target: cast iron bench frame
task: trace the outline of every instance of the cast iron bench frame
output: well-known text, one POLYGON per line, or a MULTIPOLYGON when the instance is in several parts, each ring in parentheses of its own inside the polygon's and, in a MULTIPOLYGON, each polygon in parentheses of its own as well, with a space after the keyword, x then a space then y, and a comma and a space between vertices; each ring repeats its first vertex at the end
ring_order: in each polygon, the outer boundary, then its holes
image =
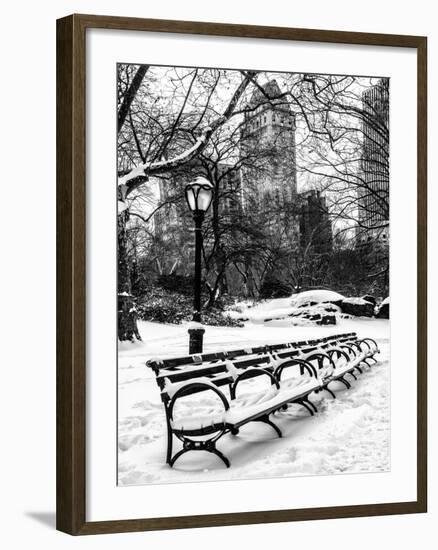
POLYGON ((286 409, 292 403, 301 405, 313 416, 317 411, 315 404, 310 401, 309 394, 325 390, 335 398, 335 394, 327 386, 332 382, 341 381, 349 389, 352 385, 344 378, 348 374, 357 379, 354 371, 362 373, 361 363, 371 366, 369 360, 377 362, 373 355, 379 352, 377 343, 369 338, 359 339, 355 333, 344 333, 317 339, 196 355, 175 358, 150 360, 146 363, 155 373, 165 410, 167 430, 167 445, 166 462, 172 467, 177 459, 183 454, 189 451, 201 450, 216 454, 229 468, 230 462, 216 446, 217 441, 228 432, 236 436, 240 428, 250 422, 262 422, 271 426, 279 437, 283 437, 281 431, 269 417, 274 412, 286 409), (225 414, 230 408, 230 402, 220 388, 228 385, 231 402, 236 398, 236 388, 240 381, 258 376, 267 376, 274 387, 281 392, 282 373, 291 367, 298 367, 301 375, 307 374, 319 381, 315 387, 309 387, 302 392, 264 408, 256 413, 247 415, 238 422, 229 422, 225 420, 196 428, 174 428, 173 423, 173 415, 175 404, 179 398, 208 390, 214 392, 223 404, 225 414), (174 436, 182 442, 182 449, 172 456, 173 442, 174 436), (172 384, 178 384, 177 389, 169 394, 166 388, 166 380, 172 384), (345 359, 344 369, 337 373, 337 363, 341 358, 345 359), (210 436, 201 441, 192 438, 210 436), (231 361, 234 373, 230 372, 230 365, 231 361))

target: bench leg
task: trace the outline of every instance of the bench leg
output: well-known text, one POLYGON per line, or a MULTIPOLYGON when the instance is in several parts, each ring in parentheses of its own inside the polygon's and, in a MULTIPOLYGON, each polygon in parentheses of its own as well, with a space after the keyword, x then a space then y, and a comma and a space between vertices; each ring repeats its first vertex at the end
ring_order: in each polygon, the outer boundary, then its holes
POLYGON ((183 454, 189 451, 189 449, 181 449, 180 451, 175 454, 175 456, 170 459, 169 463, 170 467, 173 467, 174 464, 179 457, 183 454))
POLYGON ((171 428, 170 423, 166 417, 167 423, 167 448, 166 459, 166 463, 172 466, 172 454, 173 438, 173 434, 171 428))
POLYGON ((314 416, 315 413, 313 409, 310 405, 309 403, 304 400, 301 400, 296 402, 301 405, 306 408, 306 410, 311 414, 309 415, 314 416))
POLYGON ((231 467, 228 459, 224 456, 222 452, 217 449, 215 445, 215 440, 200 441, 200 442, 187 439, 183 440, 183 448, 174 455, 168 462, 171 468, 174 464, 174 463, 184 454, 190 451, 204 451, 209 452, 216 455, 223 461, 227 468, 231 467))
POLYGON ((323 389, 327 392, 335 399, 336 399, 336 396, 333 391, 328 388, 329 387, 324 387, 323 389))
POLYGON ((234 400, 236 397, 236 388, 232 385, 234 384, 229 384, 229 388, 230 396, 231 400, 234 400))
POLYGON ((222 452, 215 448, 208 451, 218 456, 222 461, 223 461, 227 468, 231 467, 230 466, 230 462, 229 461, 222 452))
POLYGON ((307 404, 311 406, 312 409, 313 407, 314 412, 317 413, 318 411, 317 407, 316 406, 313 402, 311 402, 309 398, 306 398, 305 400, 307 404))
POLYGON ((343 383, 347 388, 347 389, 351 389, 351 384, 346 380, 344 379, 346 378, 341 377, 339 378, 337 378, 337 380, 343 383))
POLYGON ((265 423, 271 426, 276 432, 279 438, 280 437, 281 438, 282 437, 282 433, 281 431, 276 424, 273 423, 269 418, 269 416, 265 416, 258 419, 257 420, 257 421, 265 423))

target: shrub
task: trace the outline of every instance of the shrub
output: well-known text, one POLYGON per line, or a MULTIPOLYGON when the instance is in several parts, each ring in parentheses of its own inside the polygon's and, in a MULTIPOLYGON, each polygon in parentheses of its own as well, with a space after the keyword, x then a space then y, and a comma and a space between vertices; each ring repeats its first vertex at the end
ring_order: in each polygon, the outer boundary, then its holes
MULTIPOLYGON (((152 287, 145 293, 139 301, 137 308, 139 318, 146 321, 164 323, 181 324, 182 322, 191 321, 193 312, 192 296, 170 291, 159 287, 152 287)), ((206 325, 220 326, 240 327, 244 325, 239 320, 235 320, 228 316, 222 313, 222 303, 220 308, 203 309, 202 316, 202 323, 206 325)))
POLYGON ((283 282, 278 279, 272 274, 268 274, 264 279, 260 289, 260 299, 280 298, 290 296, 291 292, 291 288, 283 282))
POLYGON ((175 274, 168 275, 160 275, 157 279, 156 285, 168 291, 172 291, 189 296, 193 296, 193 291, 194 279, 191 277, 175 274))

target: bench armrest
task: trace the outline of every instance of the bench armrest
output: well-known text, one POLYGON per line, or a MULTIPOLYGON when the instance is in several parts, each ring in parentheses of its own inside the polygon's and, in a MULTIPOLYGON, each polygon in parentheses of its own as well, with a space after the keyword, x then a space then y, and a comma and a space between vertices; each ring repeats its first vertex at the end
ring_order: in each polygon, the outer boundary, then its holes
POLYGON ((193 389, 197 389, 200 388, 209 389, 218 395, 224 406, 224 410, 228 410, 230 407, 229 403, 222 391, 213 384, 202 381, 193 381, 183 385, 174 393, 169 403, 167 408, 169 417, 172 421, 173 417, 173 411, 176 401, 188 393, 193 389))
POLYGON ((271 385, 275 385, 278 390, 280 388, 279 383, 275 376, 267 370, 262 368, 248 368, 239 374, 230 387, 230 393, 233 400, 236 395, 236 388, 239 382, 245 379, 247 379, 262 375, 268 376, 271 381, 271 385))
POLYGON ((317 378, 317 373, 315 367, 309 362, 303 359, 295 358, 290 359, 282 363, 276 368, 274 372, 274 376, 279 380, 281 380, 281 375, 284 370, 290 367, 295 366, 299 366, 304 369, 313 377, 317 378))
MULTIPOLYGON (((336 365, 331 356, 324 352, 319 351, 315 351, 310 353, 306 356, 304 358, 307 362, 311 363, 312 360, 316 359, 318 362, 318 375, 320 375, 322 370, 326 371, 328 369, 323 366, 324 360, 328 360, 329 363, 332 370, 332 372, 336 369, 336 365)), ((323 372, 323 376, 327 374, 327 372, 323 372)))
MULTIPOLYGON (((332 348, 327 351, 327 353, 333 361, 335 364, 335 360, 333 358, 334 355, 337 354, 337 358, 338 360, 340 356, 346 357, 345 358, 349 363, 351 361, 351 357, 349 355, 344 349, 338 348, 332 348)), ((355 358, 356 357, 356 353, 354 353, 355 358)), ((344 347, 346 346, 341 346, 344 347)), ((351 349, 353 348, 348 348, 351 349)))
POLYGON ((370 351, 374 353, 379 353, 380 351, 378 345, 376 341, 370 338, 365 338, 357 340, 359 345, 360 345, 363 343, 367 346, 370 351), (374 347, 374 349, 372 349, 372 346, 368 343, 371 342, 374 347))
POLYGON ((355 343, 350 343, 346 344, 342 344, 338 347, 343 350, 347 350, 347 353, 350 354, 350 353, 355 357, 357 356, 358 352, 362 351, 360 347, 360 346, 355 343))

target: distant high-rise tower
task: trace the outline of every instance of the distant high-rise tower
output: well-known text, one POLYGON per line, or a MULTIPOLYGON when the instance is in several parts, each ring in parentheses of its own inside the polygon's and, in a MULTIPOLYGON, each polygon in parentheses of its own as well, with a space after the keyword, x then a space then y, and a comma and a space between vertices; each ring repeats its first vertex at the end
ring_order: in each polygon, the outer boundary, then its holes
POLYGON ((362 97, 363 111, 363 121, 362 125, 363 139, 363 150, 361 166, 362 181, 358 191, 359 204, 358 213, 358 242, 364 242, 376 239, 381 240, 388 240, 389 212, 389 79, 382 78, 373 86, 364 92, 362 97))
POLYGON ((242 126, 241 137, 242 182, 245 193, 245 200, 249 202, 251 207, 257 211, 291 202, 297 191, 295 148, 295 117, 286 100, 282 98, 282 93, 276 80, 272 80, 255 90, 245 110, 244 121, 242 126))

